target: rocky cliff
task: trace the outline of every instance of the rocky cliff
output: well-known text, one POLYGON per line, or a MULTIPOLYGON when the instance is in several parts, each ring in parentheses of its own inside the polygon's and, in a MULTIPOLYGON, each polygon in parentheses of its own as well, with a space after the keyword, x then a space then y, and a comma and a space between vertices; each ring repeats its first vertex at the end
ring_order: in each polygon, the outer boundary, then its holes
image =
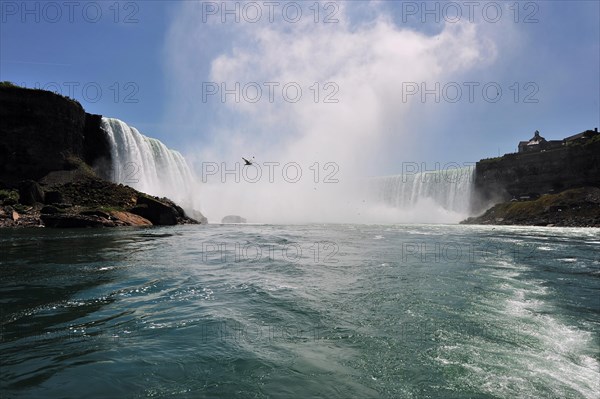
POLYGON ((0 181, 11 186, 24 179, 39 180, 50 172, 68 168, 67 160, 73 156, 81 159, 92 165, 100 158, 110 159, 110 147, 106 136, 100 128, 101 116, 86 113, 79 103, 68 98, 47 91, 26 89, 4 83, 0 88, 0 181))
POLYGON ((568 189, 587 186, 592 187, 600 187, 600 135, 583 143, 574 143, 560 148, 542 152, 537 152, 509 154, 499 158, 478 161, 475 170, 473 208, 475 213, 480 212, 494 203, 509 201, 514 198, 528 197, 535 199, 544 194, 554 194, 568 189))
POLYGON ((510 201, 494 205, 480 216, 468 218, 462 224, 522 225, 573 227, 600 227, 600 188, 594 187, 581 187, 563 191, 557 194, 546 194, 537 199, 525 201, 510 201))
MULTIPOLYGON (((2 81, 0 85, 0 227, 40 226, 55 227, 107 227, 129 225, 171 225, 199 222, 188 217, 181 208, 168 199, 149 196, 126 186, 115 184, 102 178, 102 174, 95 170, 93 166, 110 164, 111 151, 107 134, 101 128, 101 116, 86 113, 79 103, 71 99, 47 91, 26 89, 2 81)), ((201 223, 207 221, 202 215, 198 214, 201 223)))

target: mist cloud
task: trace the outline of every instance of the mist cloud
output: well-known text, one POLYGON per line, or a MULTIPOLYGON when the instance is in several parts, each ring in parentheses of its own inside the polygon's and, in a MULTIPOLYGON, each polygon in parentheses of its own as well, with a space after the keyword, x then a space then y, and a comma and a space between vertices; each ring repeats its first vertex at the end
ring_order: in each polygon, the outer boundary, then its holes
POLYGON ((396 24, 375 3, 369 6, 370 19, 355 21, 351 2, 341 3, 336 24, 315 23, 309 18, 296 23, 221 23, 217 21, 202 23, 202 10, 193 2, 184 2, 174 19, 167 42, 167 71, 173 94, 169 116, 175 121, 189 121, 203 134, 190 148, 194 148, 193 154, 185 154, 196 162, 238 162, 240 156, 255 155, 258 161, 296 162, 306 169, 315 162, 335 162, 339 167, 340 184, 333 188, 317 187, 312 180, 296 184, 260 182, 244 188, 245 182, 204 187, 203 207, 209 216, 238 212, 248 218, 278 220, 278 216, 296 214, 298 221, 306 221, 306 214, 315 215, 320 208, 322 216, 358 214, 355 203, 342 212, 336 202, 340 203, 340 192, 346 197, 355 190, 350 183, 363 176, 377 175, 379 166, 400 156, 410 160, 412 143, 420 138, 412 130, 417 120, 424 115, 417 105, 403 101, 402 91, 406 82, 451 82, 474 67, 493 63, 497 55, 496 45, 475 23, 448 24, 436 35, 427 35, 396 24), (207 82, 216 82, 232 89, 236 84, 276 82, 281 86, 292 81, 303 89, 302 98, 296 103, 285 102, 277 89, 274 103, 267 101, 263 89, 263 100, 253 103, 246 101, 235 102, 230 95, 224 103, 215 100, 211 105, 202 100, 203 85, 207 82), (323 90, 328 82, 339 88, 334 97, 337 103, 323 103, 323 96, 335 90, 323 90), (250 192, 259 205, 235 204, 242 192, 250 192), (315 102, 313 88, 316 82, 320 90, 320 102, 315 102), (282 210, 273 205, 279 202, 287 204, 282 210), (402 141, 402 146, 395 149, 389 147, 402 141))

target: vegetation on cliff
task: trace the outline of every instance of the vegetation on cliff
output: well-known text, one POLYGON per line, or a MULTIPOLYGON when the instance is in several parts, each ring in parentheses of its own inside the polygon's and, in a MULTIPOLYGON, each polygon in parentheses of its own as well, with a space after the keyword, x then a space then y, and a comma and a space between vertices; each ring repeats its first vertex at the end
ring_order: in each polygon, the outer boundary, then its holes
POLYGON ((577 227, 600 227, 600 188, 594 187, 583 187, 566 190, 557 194, 546 194, 535 200, 527 201, 513 201, 500 203, 487 210, 483 215, 466 219, 462 224, 522 225, 577 227))

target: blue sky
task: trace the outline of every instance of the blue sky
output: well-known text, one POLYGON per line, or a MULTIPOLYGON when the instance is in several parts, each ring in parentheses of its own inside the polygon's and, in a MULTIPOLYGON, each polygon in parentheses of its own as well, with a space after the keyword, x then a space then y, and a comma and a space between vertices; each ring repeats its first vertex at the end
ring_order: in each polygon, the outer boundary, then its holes
MULTIPOLYGON (((332 2, 333 6, 320 5, 319 23, 311 26, 313 2, 302 2, 304 13, 300 24, 287 23, 276 10, 273 24, 263 18, 257 25, 245 21, 220 23, 220 10, 213 16, 207 2, 147 1, 116 2, 78 2, 71 13, 63 2, 20 2, 2 1, 0 21, 0 79, 30 86, 45 86, 77 98, 88 112, 119 118, 195 159, 231 157, 245 147, 257 152, 269 144, 268 155, 286 146, 311 151, 318 145, 340 147, 339 151, 322 150, 319 156, 354 157, 371 136, 344 130, 363 120, 369 122, 363 130, 373 125, 375 144, 364 151, 375 161, 369 173, 392 174, 401 160, 424 162, 469 162, 515 150, 518 140, 527 139, 537 128, 545 137, 555 139, 600 125, 600 60, 599 1, 561 1, 517 2, 519 13, 516 17, 513 2, 500 2, 503 17, 493 23, 493 13, 482 14, 487 2, 479 2, 471 23, 465 15, 456 23, 454 9, 441 2, 427 2, 431 8, 439 7, 440 23, 431 15, 422 15, 422 2, 332 2), (202 82, 263 82, 276 77, 301 82, 319 76, 319 85, 338 77, 340 105, 316 104, 293 108, 294 104, 250 104, 202 100, 202 82), (473 103, 463 97, 456 104, 443 99, 437 104, 433 95, 407 103, 399 90, 412 82, 432 87, 456 83, 465 90, 465 82, 478 82, 473 103), (480 87, 492 82, 502 87, 502 99, 494 104, 484 99, 480 87), (373 79, 372 90, 354 90, 363 70, 364 80, 373 79), (402 59, 403 46, 425 56, 402 59), (329 11, 341 21, 327 25, 321 22, 329 11), (330 132, 335 141, 317 141, 330 132), (433 40, 440 39, 446 44, 437 48, 433 40), (354 136, 359 146, 346 145, 354 136), (369 101, 369 94, 386 101, 369 101), (264 58, 266 66, 252 57, 264 58), (534 103, 523 102, 528 94, 534 103), (398 51, 398 57, 383 54, 398 51), (287 49, 281 38, 290 42, 287 49)), ((456 3, 463 14, 468 11, 463 2, 456 3)))

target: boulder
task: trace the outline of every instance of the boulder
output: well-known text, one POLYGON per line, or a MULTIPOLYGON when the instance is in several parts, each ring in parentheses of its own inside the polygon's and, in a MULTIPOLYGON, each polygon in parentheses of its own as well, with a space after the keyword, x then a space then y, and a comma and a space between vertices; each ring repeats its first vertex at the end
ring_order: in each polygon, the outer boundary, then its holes
POLYGON ((130 210, 131 213, 141 216, 156 225, 176 225, 179 214, 175 208, 154 198, 148 196, 140 195, 137 200, 137 205, 130 210))
POLYGON ((111 211, 110 214, 112 217, 127 226, 152 226, 152 224, 149 220, 144 218, 140 216, 129 212, 121 211, 111 211))
POLYGON ((34 205, 37 203, 44 203, 44 192, 41 187, 38 183, 32 180, 25 180, 19 183, 19 193, 20 203, 26 205, 34 205))
POLYGON ((241 217, 242 216, 234 215, 227 215, 222 219, 222 223, 245 223, 247 222, 246 219, 241 217))
POLYGON ((100 210, 95 209, 93 210, 88 210, 79 212, 80 215, 91 216, 97 216, 106 219, 110 219, 111 215, 107 212, 100 210))

